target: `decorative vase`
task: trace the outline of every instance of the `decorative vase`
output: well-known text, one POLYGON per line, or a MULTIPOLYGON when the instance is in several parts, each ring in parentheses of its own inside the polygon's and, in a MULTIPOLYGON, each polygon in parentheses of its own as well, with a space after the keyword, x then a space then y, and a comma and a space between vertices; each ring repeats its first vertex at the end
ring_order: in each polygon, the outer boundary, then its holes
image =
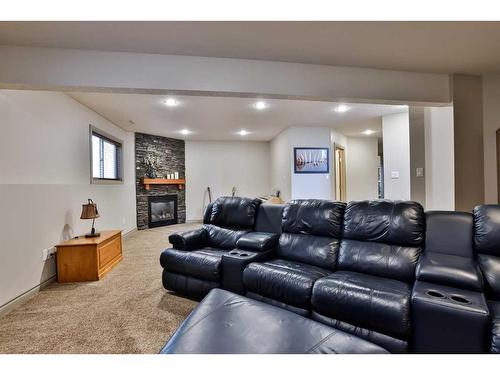
POLYGON ((150 166, 148 166, 146 170, 146 174, 148 178, 152 178, 153 179, 157 178, 157 174, 155 170, 150 166))

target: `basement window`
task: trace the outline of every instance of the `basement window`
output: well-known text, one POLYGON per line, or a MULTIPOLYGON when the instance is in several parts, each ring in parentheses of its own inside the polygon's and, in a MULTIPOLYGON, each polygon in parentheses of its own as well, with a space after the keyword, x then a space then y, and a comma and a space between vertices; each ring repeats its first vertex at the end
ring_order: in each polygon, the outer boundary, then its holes
POLYGON ((123 172, 122 163, 123 157, 122 152, 123 146, 121 141, 91 126, 90 127, 90 143, 91 165, 91 183, 121 183, 123 180, 123 172))

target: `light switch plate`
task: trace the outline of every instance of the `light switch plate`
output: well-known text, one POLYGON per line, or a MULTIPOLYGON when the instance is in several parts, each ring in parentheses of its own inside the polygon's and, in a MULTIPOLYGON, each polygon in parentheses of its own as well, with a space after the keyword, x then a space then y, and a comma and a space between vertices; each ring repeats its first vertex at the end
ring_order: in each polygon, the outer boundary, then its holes
POLYGON ((416 177, 423 177, 424 175, 424 169, 423 167, 419 167, 417 168, 416 169, 416 177))
POLYGON ((391 178, 394 179, 399 179, 399 171, 391 171, 391 178))

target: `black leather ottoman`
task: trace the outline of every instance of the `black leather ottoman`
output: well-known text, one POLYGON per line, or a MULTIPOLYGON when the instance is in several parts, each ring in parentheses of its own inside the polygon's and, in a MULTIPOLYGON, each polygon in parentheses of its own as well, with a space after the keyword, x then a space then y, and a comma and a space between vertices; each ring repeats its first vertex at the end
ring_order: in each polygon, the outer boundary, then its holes
POLYGON ((160 354, 223 354, 238 353, 242 354, 275 353, 289 354, 324 353, 337 353, 341 354, 360 353, 389 353, 382 348, 365 340, 314 321, 286 310, 226 291, 219 289, 213 289, 193 311, 177 330, 161 351, 160 354))

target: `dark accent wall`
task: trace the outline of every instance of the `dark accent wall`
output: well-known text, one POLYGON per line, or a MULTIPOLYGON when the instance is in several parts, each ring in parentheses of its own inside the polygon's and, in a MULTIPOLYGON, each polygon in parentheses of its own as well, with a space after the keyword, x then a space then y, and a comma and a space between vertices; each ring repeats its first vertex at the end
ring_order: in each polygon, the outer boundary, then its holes
POLYGON ((482 80, 480 76, 454 74, 452 78, 454 129, 454 153, 455 175, 455 210, 470 212, 474 206, 484 203, 484 167, 483 122, 482 80))
POLYGON ((411 200, 419 202, 425 207, 426 199, 426 190, 425 177, 426 173, 425 166, 425 132, 424 111, 424 107, 409 107, 409 125, 410 147, 410 196, 411 200), (417 168, 423 168, 425 175, 417 177, 417 168))
POLYGON ((148 196, 154 196, 176 194, 178 199, 178 223, 186 223, 185 189, 180 190, 177 185, 152 185, 147 191, 141 183, 141 179, 146 176, 146 166, 144 160, 145 155, 150 154, 157 155, 161 161, 160 165, 157 170, 157 174, 159 178, 165 178, 168 173, 179 172, 179 178, 185 178, 185 144, 184 140, 180 140, 141 133, 135 133, 135 155, 136 177, 137 225, 139 230, 148 228, 148 196))

